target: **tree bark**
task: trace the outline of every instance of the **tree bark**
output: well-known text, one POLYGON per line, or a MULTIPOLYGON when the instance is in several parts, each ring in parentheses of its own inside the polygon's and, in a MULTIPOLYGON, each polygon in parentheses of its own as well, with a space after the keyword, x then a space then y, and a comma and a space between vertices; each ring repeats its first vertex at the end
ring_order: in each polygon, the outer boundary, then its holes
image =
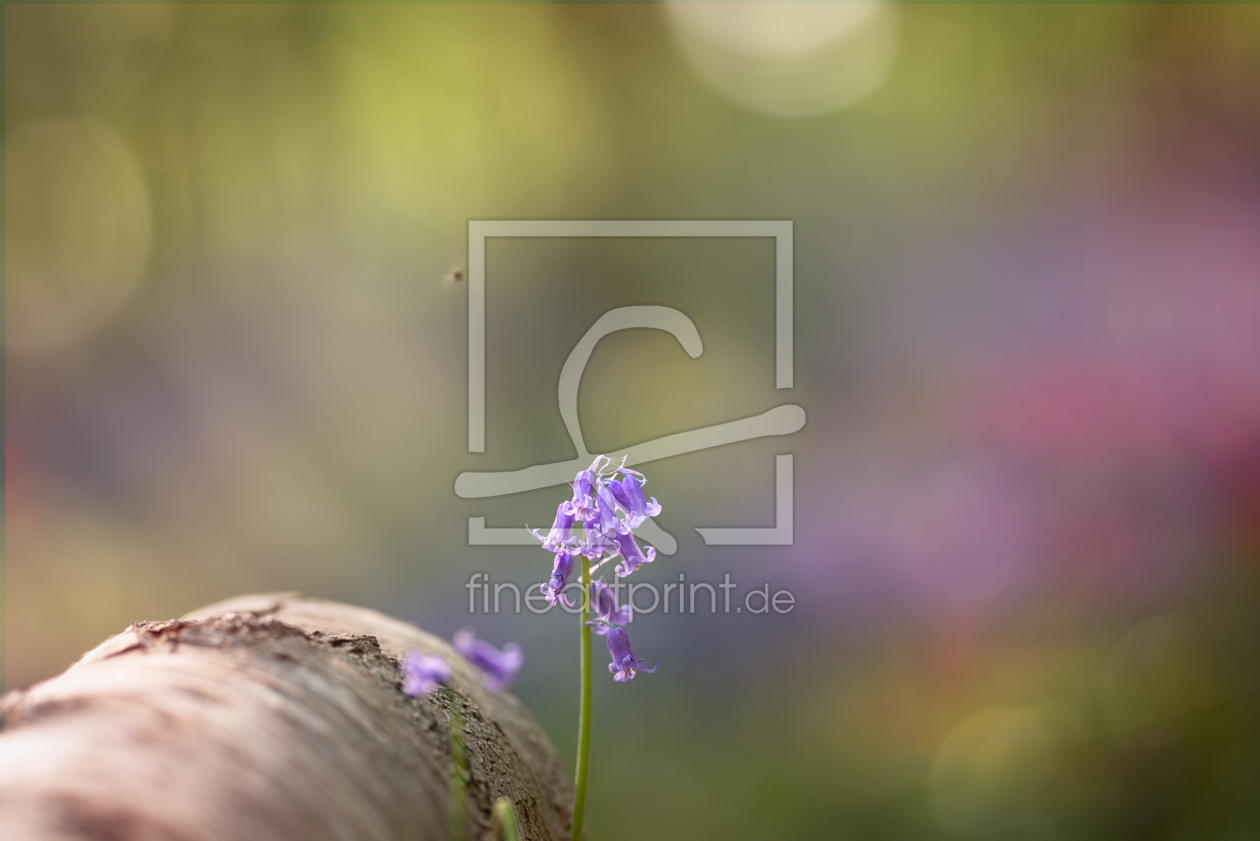
POLYGON ((445 642, 416 628, 367 609, 287 593, 240 597, 200 609, 179 620, 137 623, 98 646, 60 676, 4 697, 5 732, 0 735, 0 829, 7 841, 85 839, 104 841, 424 841, 450 837, 450 706, 462 706, 469 771, 467 839, 493 838, 490 819, 494 799, 506 795, 514 805, 522 839, 563 839, 569 835, 572 784, 558 756, 524 705, 509 693, 492 694, 483 688, 480 674, 445 642), (426 698, 408 698, 401 692, 400 659, 408 648, 444 657, 455 669, 453 681, 426 698))

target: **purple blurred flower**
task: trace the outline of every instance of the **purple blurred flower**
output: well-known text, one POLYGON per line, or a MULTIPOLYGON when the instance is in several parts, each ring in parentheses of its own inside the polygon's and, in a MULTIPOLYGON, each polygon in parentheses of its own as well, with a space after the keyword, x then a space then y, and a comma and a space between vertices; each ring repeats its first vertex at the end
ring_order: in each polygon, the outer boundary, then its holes
POLYGON ((624 479, 620 481, 612 480, 608 481, 608 490, 627 516, 628 525, 632 528, 636 528, 648 518, 660 515, 661 507, 653 497, 649 503, 641 489, 646 480, 640 481, 641 474, 636 471, 624 470, 624 479))
POLYGON ((602 580, 593 581, 590 587, 590 612, 593 617, 604 622, 596 621, 588 622, 595 634, 602 635, 608 634, 609 624, 618 626, 627 624, 630 620, 629 605, 618 607, 614 593, 602 580))
POLYGON ((557 601, 562 601, 566 604, 572 606, 570 602, 564 598, 563 593, 572 569, 573 554, 567 551, 561 551, 556 554, 552 573, 550 581, 540 585, 548 604, 555 605, 557 601))
POLYGON ((561 503, 558 507, 551 531, 544 537, 537 529, 531 529, 531 533, 543 543, 543 548, 552 552, 560 552, 566 549, 575 547, 577 540, 573 533, 574 516, 568 503, 561 503))
POLYGON ((428 655, 423 655, 414 650, 407 650, 402 666, 403 682, 403 691, 407 696, 416 697, 429 694, 438 684, 447 680, 452 676, 452 668, 442 657, 428 655))
POLYGON ((615 568, 615 572, 618 577, 625 577, 630 575, 643 563, 653 562, 656 551, 654 547, 649 546, 645 555, 636 542, 632 534, 616 532, 611 537, 623 559, 615 568))
POLYGON ((609 665, 609 671, 614 673, 614 681, 623 682, 633 679, 637 671, 652 673, 658 668, 659 662, 650 669, 644 668, 645 660, 641 659, 636 659, 627 635, 624 629, 618 627, 608 630, 605 639, 612 661, 609 665))
POLYGON ((469 629, 463 629, 454 635, 453 640, 454 647, 472 664, 485 673, 485 687, 492 692, 501 691, 513 681, 523 662, 523 654, 519 646, 514 643, 508 643, 501 650, 478 638, 469 629))

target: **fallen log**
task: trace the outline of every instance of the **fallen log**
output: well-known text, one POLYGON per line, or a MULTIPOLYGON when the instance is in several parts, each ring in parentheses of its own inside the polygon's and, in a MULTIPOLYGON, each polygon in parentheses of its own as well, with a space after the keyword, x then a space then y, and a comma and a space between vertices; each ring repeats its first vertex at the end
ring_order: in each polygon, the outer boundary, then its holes
POLYGON ((466 809, 467 839, 493 838, 492 808, 500 796, 509 800, 523 839, 567 839, 573 786, 554 749, 523 704, 510 693, 488 693, 481 676, 444 641, 407 624, 363 608, 287 594, 245 596, 203 608, 175 621, 137 623, 98 646, 58 677, 4 696, 5 731, 0 736, 0 826, 7 841, 86 839, 105 841, 424 841, 451 837, 451 719, 463 720, 468 773, 466 809), (407 649, 442 656, 454 667, 454 678, 429 696, 411 699, 401 692, 400 660, 407 649))

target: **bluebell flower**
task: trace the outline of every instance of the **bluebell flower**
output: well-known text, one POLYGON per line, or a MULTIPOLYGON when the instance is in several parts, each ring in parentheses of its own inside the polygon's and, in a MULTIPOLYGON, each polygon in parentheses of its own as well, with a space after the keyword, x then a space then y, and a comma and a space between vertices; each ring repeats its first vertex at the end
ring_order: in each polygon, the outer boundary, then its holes
POLYGON ((635 511, 632 499, 620 480, 611 479, 607 483, 607 489, 615 501, 617 506, 626 514, 626 524, 632 528, 637 528, 647 517, 635 511))
POLYGON ((501 650, 478 638, 468 629, 461 629, 453 638, 454 647, 471 663, 485 673, 485 687, 492 692, 501 691, 513 681, 523 662, 523 654, 519 646, 514 643, 508 643, 501 650))
POLYGON ((414 650, 407 650, 402 664, 403 684, 403 691, 407 696, 416 697, 429 694, 438 684, 447 680, 452 676, 452 668, 442 657, 428 655, 423 655, 414 650))
POLYGON ((585 558, 592 560, 598 560, 607 552, 615 552, 615 546, 601 529, 598 519, 591 519, 584 523, 586 539, 580 543, 578 550, 585 558))
POLYGON ((631 529, 616 514, 617 504, 616 500, 610 492, 606 483, 600 483, 596 490, 597 528, 603 534, 610 535, 616 532, 626 533, 631 529))
POLYGON ((595 633, 602 636, 609 632, 609 623, 616 626, 625 625, 630 621, 629 605, 618 607, 614 592, 601 580, 593 581, 590 587, 590 613, 594 618, 602 621, 587 622, 595 633))
POLYGON ((568 581, 569 576, 572 570, 573 554, 567 551, 561 551, 556 554, 552 574, 549 582, 540 585, 548 604, 555 605, 559 600, 570 606, 575 605, 563 597, 563 593, 568 581))
POLYGON ((609 671, 613 673, 615 681, 622 682, 633 679, 637 671, 652 673, 659 667, 659 661, 650 669, 644 668, 645 660, 641 659, 636 659, 625 630, 619 627, 609 629, 605 637, 606 642, 612 661, 609 665, 609 671))
POLYGON ((542 535, 538 529, 530 529, 531 533, 543 543, 543 548, 551 552, 557 552, 576 547, 578 540, 573 533, 574 515, 570 512, 568 503, 562 503, 557 507, 557 512, 550 531, 546 536, 542 535))
POLYGON ((595 504, 594 497, 596 478, 592 470, 588 469, 579 472, 576 476, 573 485, 573 498, 567 504, 569 511, 576 519, 585 520, 592 518, 595 513, 595 504))
POLYGON ((640 548, 631 533, 614 532, 611 538, 623 560, 615 568, 615 572, 618 577, 625 577, 631 575, 642 563, 649 563, 654 560, 656 551, 654 547, 649 546, 645 555, 640 548))
POLYGON ((631 527, 636 528, 647 518, 658 516, 662 510, 655 498, 648 501, 642 490, 642 486, 646 481, 638 471, 623 470, 624 477, 620 482, 611 481, 608 486, 610 491, 620 506, 626 513, 631 527))

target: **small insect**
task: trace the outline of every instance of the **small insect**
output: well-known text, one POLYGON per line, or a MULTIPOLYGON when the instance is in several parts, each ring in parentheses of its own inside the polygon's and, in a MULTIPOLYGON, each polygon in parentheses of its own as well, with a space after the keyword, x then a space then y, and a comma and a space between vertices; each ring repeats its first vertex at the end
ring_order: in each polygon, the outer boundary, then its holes
POLYGON ((460 264, 451 269, 442 279, 442 287, 446 288, 463 280, 465 275, 465 264, 460 264))

